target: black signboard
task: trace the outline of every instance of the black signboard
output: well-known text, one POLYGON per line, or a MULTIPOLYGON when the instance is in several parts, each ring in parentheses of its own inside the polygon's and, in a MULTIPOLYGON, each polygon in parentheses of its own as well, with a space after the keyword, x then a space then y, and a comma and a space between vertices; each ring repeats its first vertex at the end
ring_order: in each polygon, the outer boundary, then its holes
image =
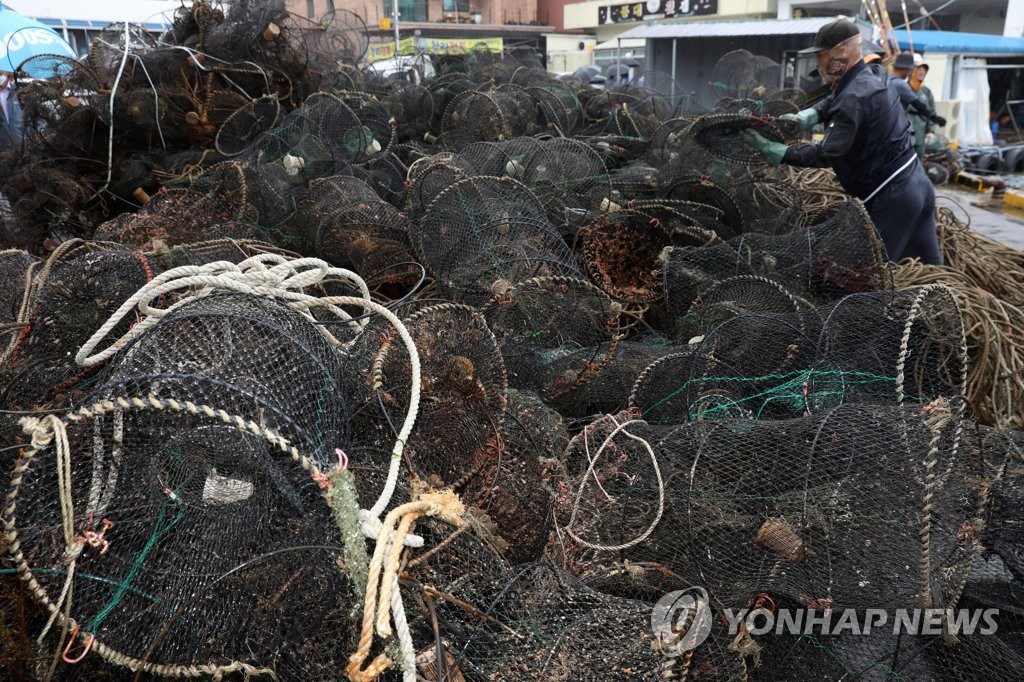
POLYGON ((598 7, 598 23, 602 25, 619 23, 640 22, 648 19, 665 18, 670 18, 716 14, 718 0, 646 0, 641 2, 625 3, 598 7))

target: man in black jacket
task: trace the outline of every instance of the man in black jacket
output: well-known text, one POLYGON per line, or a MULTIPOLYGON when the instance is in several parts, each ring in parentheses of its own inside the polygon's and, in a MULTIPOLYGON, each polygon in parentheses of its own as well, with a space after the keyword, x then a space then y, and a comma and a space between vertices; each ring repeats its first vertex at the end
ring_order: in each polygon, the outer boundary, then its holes
MULTIPOLYGON (((937 114, 931 106, 917 95, 906 80, 906 75, 908 61, 912 65, 914 61, 913 56, 909 53, 901 53, 896 56, 893 73, 889 72, 878 58, 869 60, 869 56, 865 55, 864 60, 869 69, 895 89, 902 103, 907 110, 909 114, 914 114, 941 127, 945 126, 947 122, 945 118, 937 114)), ((916 139, 917 135, 915 126, 915 143, 918 148, 923 147, 923 139, 916 139)), ((923 157, 919 150, 919 157, 923 157)))
POLYGON ((912 130, 897 92, 862 62, 860 30, 850 20, 839 19, 821 28, 815 38, 814 46, 804 51, 816 53, 819 73, 834 91, 813 107, 785 117, 798 122, 806 131, 820 121, 825 125, 824 139, 817 144, 789 146, 769 140, 752 130, 743 131, 744 139, 774 165, 781 163, 806 167, 832 167, 845 190, 863 201, 891 260, 916 257, 929 264, 942 264, 936 235, 934 209, 935 199, 934 189, 915 153, 912 130))

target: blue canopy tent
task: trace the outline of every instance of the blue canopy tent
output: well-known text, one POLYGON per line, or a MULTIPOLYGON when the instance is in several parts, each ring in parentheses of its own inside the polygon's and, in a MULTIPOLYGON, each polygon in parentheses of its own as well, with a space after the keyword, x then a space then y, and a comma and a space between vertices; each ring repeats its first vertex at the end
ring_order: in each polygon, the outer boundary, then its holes
MULTIPOLYGON (((0 6, 0 71, 14 72, 26 60, 36 55, 47 54, 66 56, 75 59, 77 55, 68 43, 58 34, 40 22, 28 18, 10 9, 0 6)), ((42 77, 48 74, 30 74, 35 77, 42 77)))
POLYGON ((912 41, 914 52, 934 52, 969 55, 973 57, 1024 55, 1024 38, 985 34, 967 33, 952 31, 916 30, 909 32, 901 29, 892 32, 901 49, 910 50, 912 41))
POLYGON ((909 33, 905 30, 895 30, 894 36, 900 48, 924 54, 935 72, 936 63, 941 64, 940 71, 929 76, 929 84, 934 92, 945 91, 958 112, 958 116, 947 116, 949 120, 958 119, 958 123, 951 126, 962 146, 989 146, 993 144, 993 133, 990 123, 990 114, 1005 111, 1007 107, 1020 109, 1024 108, 1024 100, 1014 99, 1010 92, 1020 93, 1024 86, 1017 82, 1016 70, 1024 67, 1024 38, 1007 36, 949 31, 915 30, 909 33))

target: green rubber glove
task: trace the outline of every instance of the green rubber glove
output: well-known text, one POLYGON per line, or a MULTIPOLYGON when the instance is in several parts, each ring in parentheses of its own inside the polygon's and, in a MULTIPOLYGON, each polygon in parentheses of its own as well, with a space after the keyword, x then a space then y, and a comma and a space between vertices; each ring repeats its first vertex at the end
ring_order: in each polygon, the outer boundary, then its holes
POLYGON ((778 166, 781 162, 788 148, 785 144, 769 140, 752 129, 746 129, 740 132, 740 136, 752 147, 758 151, 772 166, 778 166))
POLYGON ((797 122, 804 131, 810 130, 813 126, 819 122, 819 115, 816 109, 812 108, 808 108, 800 111, 795 114, 785 114, 779 117, 780 120, 797 122))

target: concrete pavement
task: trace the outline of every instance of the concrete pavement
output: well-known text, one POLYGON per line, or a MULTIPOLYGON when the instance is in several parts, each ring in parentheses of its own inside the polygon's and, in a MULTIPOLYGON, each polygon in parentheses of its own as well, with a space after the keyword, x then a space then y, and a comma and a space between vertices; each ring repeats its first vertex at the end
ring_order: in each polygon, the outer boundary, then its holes
POLYGON ((989 208, 988 197, 992 192, 983 193, 951 185, 936 187, 936 206, 946 206, 952 208, 963 218, 965 213, 972 230, 1018 249, 1024 250, 1024 210, 1000 204, 989 208))

